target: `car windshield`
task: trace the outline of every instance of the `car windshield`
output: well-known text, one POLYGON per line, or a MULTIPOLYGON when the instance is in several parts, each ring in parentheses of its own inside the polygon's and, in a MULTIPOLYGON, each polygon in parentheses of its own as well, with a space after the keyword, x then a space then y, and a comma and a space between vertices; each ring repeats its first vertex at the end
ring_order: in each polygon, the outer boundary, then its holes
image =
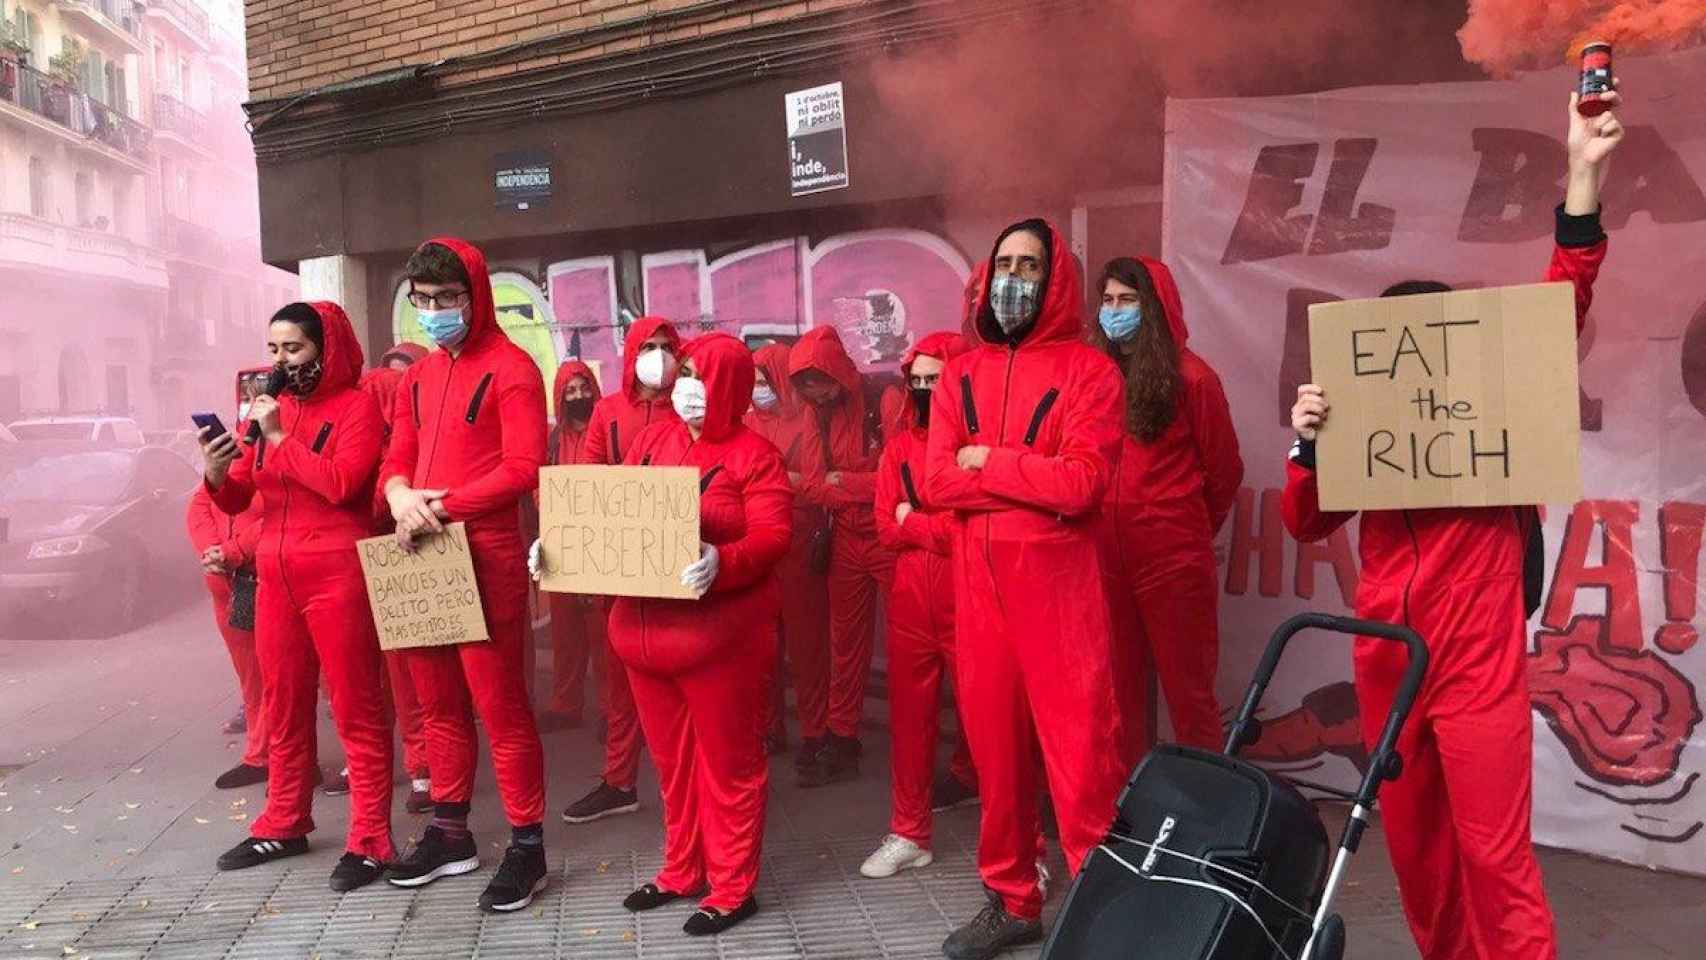
POLYGON ((45 441, 89 440, 93 432, 90 422, 50 422, 48 423, 20 423, 11 425, 11 430, 20 442, 45 441))
POLYGON ((18 469, 0 482, 0 499, 11 501, 41 501, 92 504, 118 503, 129 486, 136 462, 134 455, 119 452, 75 454, 45 458, 18 469))

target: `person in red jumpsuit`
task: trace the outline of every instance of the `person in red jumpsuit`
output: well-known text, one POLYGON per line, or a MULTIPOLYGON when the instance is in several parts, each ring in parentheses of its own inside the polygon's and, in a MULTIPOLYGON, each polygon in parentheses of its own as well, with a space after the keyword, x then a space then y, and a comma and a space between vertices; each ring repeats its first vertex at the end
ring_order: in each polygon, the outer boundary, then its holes
MULTIPOLYGON (((546 594, 550 615, 550 629, 553 653, 552 689, 542 725, 546 731, 579 727, 584 718, 586 675, 591 657, 605 662, 607 608, 601 598, 556 593, 546 594)), ((550 463, 560 465, 577 463, 594 407, 602 393, 593 369, 578 359, 561 363, 554 379, 553 394, 557 416, 548 446, 550 463)))
POLYGON ((407 341, 402 341, 397 343, 380 358, 379 368, 405 371, 417 361, 424 358, 429 352, 425 346, 407 341))
MULTIPOLYGON (((188 536, 204 573, 204 582, 211 598, 215 620, 238 678, 243 708, 245 743, 240 763, 219 775, 214 782, 217 789, 233 789, 266 782, 269 735, 263 705, 263 683, 257 655, 254 630, 233 626, 229 617, 236 576, 253 577, 261 527, 261 502, 257 499, 242 513, 232 516, 218 509, 204 486, 192 494, 187 513, 188 536)), ((238 421, 238 432, 246 431, 246 422, 238 421)))
POLYGON ((1102 302, 1091 342, 1119 365, 1125 382, 1123 447, 1103 510, 1101 527, 1104 571, 1114 624, 1115 681, 1123 720, 1123 763, 1131 770, 1149 744, 1148 680, 1158 672, 1177 743, 1216 751, 1224 742, 1214 686, 1218 661, 1218 581, 1212 539, 1229 512, 1244 474, 1226 395, 1215 372, 1190 347, 1178 287, 1165 264, 1149 258, 1116 258, 1104 266, 1096 287, 1102 302))
POLYGON ((260 498, 263 530, 257 548, 256 651, 263 677, 263 713, 271 735, 266 806, 251 828, 251 836, 218 858, 221 870, 241 869, 306 852, 316 775, 316 706, 321 670, 331 690, 335 724, 350 768, 351 800, 346 852, 331 874, 331 888, 342 893, 373 882, 394 855, 390 831, 392 743, 383 705, 383 667, 355 543, 370 533, 372 485, 379 462, 383 423, 377 401, 356 387, 363 363, 361 347, 343 310, 333 303, 288 304, 273 317, 268 334, 269 352, 289 377, 284 395, 256 397, 249 411, 261 434, 255 444, 241 447, 231 433, 210 441, 203 430, 204 486, 216 506, 229 515, 242 515, 260 498))
MULTIPOLYGON (((402 743, 403 766, 410 782, 410 790, 404 808, 411 813, 424 813, 433 810, 424 720, 403 650, 390 650, 383 653, 386 667, 386 690, 402 743)), ((397 393, 408 365, 397 366, 388 364, 363 372, 360 387, 373 395, 379 403, 385 425, 382 454, 388 450, 395 410, 397 393)), ((374 499, 374 536, 394 533, 395 525, 384 497, 376 491, 374 499)), ((413 344, 400 344, 385 356, 395 359, 402 346, 421 348, 413 344)), ((339 778, 347 781, 347 769, 340 773, 339 778)))
POLYGON ((545 799, 543 752, 523 675, 527 648, 533 642, 528 602, 530 587, 520 523, 521 502, 536 488, 546 442, 544 385, 532 357, 511 342, 498 325, 486 260, 475 247, 451 237, 423 243, 404 268, 421 329, 440 346, 408 369, 398 393, 392 437, 379 478, 404 545, 448 523, 464 522, 489 640, 405 651, 425 721, 435 816, 419 842, 386 876, 393 885, 412 888, 479 868, 478 849, 467 825, 477 757, 475 712, 487 735, 499 793, 513 836, 499 868, 478 901, 487 912, 514 912, 526 907, 547 882, 542 823, 545 799))
MULTIPOLYGON (((910 423, 895 422, 877 472, 874 513, 879 540, 897 555, 893 583, 886 596, 888 680, 892 755, 890 832, 861 867, 866 878, 888 878, 901 870, 927 866, 934 860, 931 851, 933 801, 942 790, 932 788, 943 684, 954 674, 954 614, 951 548, 956 520, 951 513, 935 510, 923 496, 930 401, 947 361, 965 350, 960 334, 943 332, 924 336, 903 359, 900 370, 908 385, 910 423)), ((950 764, 949 778, 974 797, 976 780, 961 724, 961 739, 950 764)))
MULTIPOLYGON (((797 721, 802 742, 800 758, 814 757, 825 733, 829 685, 829 603, 826 577, 810 568, 812 538, 828 524, 826 511, 800 498, 795 498, 790 551, 778 571, 782 587, 781 642, 795 694, 797 721)), ((745 418, 747 426, 773 443, 782 454, 792 482, 797 482, 803 468, 801 449, 806 437, 806 420, 789 379, 789 346, 775 343, 755 352, 756 381, 752 409, 745 418)), ((786 724, 783 718, 783 688, 779 666, 773 696, 762 703, 767 753, 776 754, 787 748, 786 724)))
POLYGON ((682 571, 682 583, 697 592, 699 600, 617 598, 608 624, 613 648, 626 666, 641 721, 659 773, 665 820, 664 865, 654 879, 631 893, 623 904, 632 911, 649 910, 708 888, 683 930, 693 936, 719 933, 755 914, 769 772, 754 704, 765 696, 775 665, 781 600, 777 569, 788 551, 793 495, 780 454, 771 443, 742 424, 755 380, 752 355, 736 337, 711 333, 688 344, 671 398, 679 420, 656 424, 640 433, 624 457, 628 465, 697 466, 701 475, 701 558, 682 571))
MULTIPOLYGON (((601 398, 594 406, 578 456, 579 463, 621 465, 639 434, 652 423, 676 420, 669 394, 680 352, 680 339, 672 325, 661 317, 641 316, 630 326, 624 341, 621 391, 601 398)), ((605 711, 604 733, 605 763, 597 786, 563 810, 564 822, 582 824, 613 816, 632 813, 640 809, 636 787, 641 751, 641 730, 626 672, 612 665, 607 646, 601 696, 605 711)))
POLYGON ((991 900, 982 913, 947 938, 943 952, 954 960, 993 957, 1006 948, 1041 938, 1039 770, 1032 744, 1038 741, 1069 869, 1075 874, 1086 854, 1104 838, 1125 773, 1119 759, 1120 722, 1113 690, 1108 609, 1094 528, 1121 447, 1121 376, 1107 356, 1083 343, 1082 279, 1065 239, 1045 220, 1027 220, 1003 230, 989 260, 989 278, 973 323, 978 345, 948 362, 932 400, 923 497, 933 508, 955 513, 953 553, 957 687, 982 799, 977 861, 991 900))
MULTIPOLYGON (((894 553, 877 539, 872 507, 880 442, 874 442, 867 427, 862 379, 833 326, 811 329, 789 351, 790 380, 805 404, 799 494, 805 502, 825 508, 830 515, 827 573, 830 629, 830 679, 824 738, 815 750, 804 754, 799 773, 800 786, 814 787, 857 777, 862 746, 858 736, 863 717, 865 692, 873 655, 878 599, 893 577, 894 553)), ((819 728, 815 717, 810 728, 819 728)))
MULTIPOLYGON (((1430 652, 1429 673, 1398 742, 1404 770, 1380 795, 1390 853, 1406 915, 1423 960, 1552 960, 1558 956, 1554 923, 1532 847, 1532 720, 1526 669, 1525 544, 1537 532, 1532 508, 1484 507, 1362 511, 1358 541, 1361 571, 1354 608, 1360 618, 1406 623, 1424 639, 1430 652)), ((1579 333, 1608 244, 1599 220, 1599 199, 1607 158, 1624 134, 1612 111, 1591 119, 1578 115, 1571 97, 1567 194, 1556 215, 1556 243, 1545 279, 1573 283, 1579 333)), ((1354 515, 1320 510, 1314 460, 1314 438, 1329 418, 1328 399, 1318 385, 1304 384, 1291 414, 1298 439, 1289 460, 1281 513, 1287 530, 1302 542, 1320 541, 1354 515)), ((1408 658, 1391 643, 1359 638, 1354 649, 1354 677, 1365 741, 1372 750, 1396 694, 1408 658)), ((1386 296, 1449 290, 1437 282, 1412 281, 1389 288, 1386 296)))

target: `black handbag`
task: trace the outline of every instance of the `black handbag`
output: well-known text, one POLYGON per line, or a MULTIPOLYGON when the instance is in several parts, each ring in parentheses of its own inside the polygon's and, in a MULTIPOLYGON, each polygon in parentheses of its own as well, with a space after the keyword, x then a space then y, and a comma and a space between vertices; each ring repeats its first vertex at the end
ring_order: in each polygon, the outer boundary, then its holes
MULTIPOLYGON (((822 576, 827 575, 830 569, 834 535, 832 515, 827 515, 823 525, 812 532, 808 547, 808 569, 811 574, 822 576)), ((822 448, 823 461, 825 473, 833 471, 833 452, 830 440, 827 417, 819 410, 817 417, 818 434, 822 448)))
POLYGON ((231 574, 232 593, 227 620, 228 625, 236 629, 251 631, 255 629, 256 619, 256 595, 258 582, 255 570, 251 567, 239 569, 231 574))

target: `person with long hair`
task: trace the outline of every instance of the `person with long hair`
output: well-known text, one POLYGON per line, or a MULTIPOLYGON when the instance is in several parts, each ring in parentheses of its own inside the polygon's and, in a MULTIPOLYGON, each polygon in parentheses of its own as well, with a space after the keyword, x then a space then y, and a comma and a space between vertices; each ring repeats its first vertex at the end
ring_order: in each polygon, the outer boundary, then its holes
POLYGON ((1011 225, 996 238, 974 319, 975 347, 949 361, 932 396, 923 497, 935 508, 956 513, 952 547, 957 687, 983 803, 976 854, 989 905, 945 940, 944 953, 952 960, 983 960, 1042 937, 1041 780, 1045 772, 1070 873, 1076 873, 1085 857, 1105 836, 1124 775, 1117 755, 1120 726, 1113 688, 1108 611, 1094 526, 1120 447, 1121 380, 1112 361, 1083 342, 1082 276, 1064 237, 1047 221, 1032 219, 1011 225), (1041 743, 1041 771, 1032 745, 1041 743))
POLYGON ((1103 508, 1101 547, 1114 630, 1115 683, 1121 708, 1123 761, 1130 770, 1148 743, 1148 677, 1158 673, 1177 743, 1214 750, 1221 745, 1220 715, 1214 687, 1218 660, 1218 586, 1212 540, 1231 508, 1243 476, 1243 465, 1226 397, 1217 374, 1187 344, 1188 332, 1177 286, 1167 266, 1155 259, 1120 257, 1106 263, 1094 289, 1102 301, 1090 340, 1119 366, 1124 379, 1123 446, 1103 508))
POLYGON ((698 595, 697 601, 619 597, 613 604, 609 625, 612 647, 626 667, 645 736, 658 772, 664 808, 664 865, 654 879, 632 892, 623 903, 631 911, 651 910, 704 890, 699 909, 684 924, 689 935, 718 934, 755 914, 769 774, 755 704, 764 696, 775 666, 781 600, 777 569, 789 547, 793 495, 782 459, 775 446, 741 423, 754 388, 754 361, 743 343, 728 334, 712 333, 688 343, 671 395, 677 419, 654 424, 635 437, 624 459, 628 465, 691 466, 699 470, 701 558, 683 569, 680 581, 698 595))
POLYGON ((246 868, 307 852, 316 764, 316 702, 322 669, 330 690, 334 719, 350 770, 351 800, 346 852, 331 873, 331 888, 342 893, 374 882, 394 855, 390 828, 392 741, 384 710, 383 666, 356 543, 371 534, 373 486, 380 460, 383 421, 377 400, 356 386, 363 366, 362 348, 344 311, 336 303, 293 303, 275 313, 268 328, 268 349, 288 384, 282 396, 258 395, 249 411, 261 434, 253 445, 240 446, 231 432, 211 439, 202 431, 205 488, 218 508, 236 517, 261 499, 262 533, 257 547, 256 650, 263 681, 263 711, 271 733, 266 806, 246 839, 218 858, 222 871, 246 868))

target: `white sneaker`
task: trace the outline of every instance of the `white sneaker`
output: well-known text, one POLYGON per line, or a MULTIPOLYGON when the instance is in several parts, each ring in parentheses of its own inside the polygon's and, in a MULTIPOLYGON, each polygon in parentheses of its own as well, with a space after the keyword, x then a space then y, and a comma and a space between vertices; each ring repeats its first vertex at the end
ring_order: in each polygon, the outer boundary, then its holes
POLYGON ((1051 877, 1049 870, 1043 861, 1040 858, 1036 863, 1037 879, 1037 883, 1041 898, 1045 902, 1047 901, 1049 884, 1051 877))
POLYGON ((929 866, 934 861, 932 853, 909 840, 892 833, 886 836, 879 848, 866 859, 859 870, 865 878, 877 879, 891 877, 902 870, 929 866))

